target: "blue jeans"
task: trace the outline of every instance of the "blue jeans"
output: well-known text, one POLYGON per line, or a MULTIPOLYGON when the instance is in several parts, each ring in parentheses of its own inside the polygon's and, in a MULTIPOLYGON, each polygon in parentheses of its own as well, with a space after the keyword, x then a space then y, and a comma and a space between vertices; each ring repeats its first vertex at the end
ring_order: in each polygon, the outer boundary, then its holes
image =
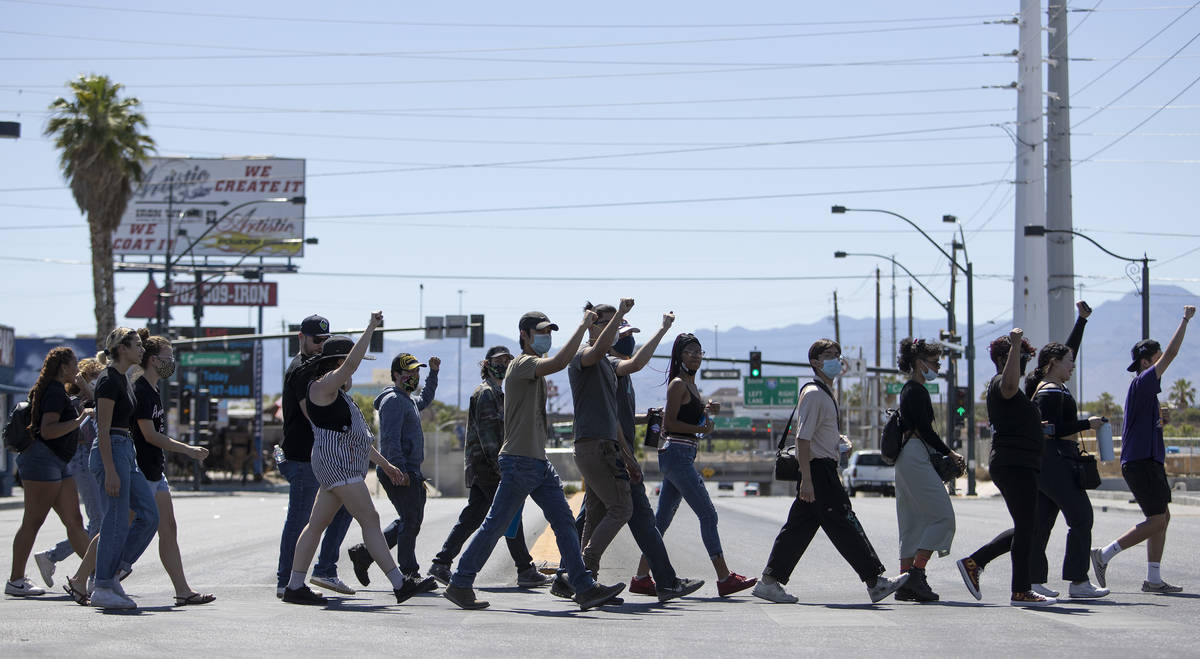
POLYGON ((658 454, 660 469, 663 479, 656 517, 656 527, 664 536, 682 500, 687 502, 699 519, 702 539, 710 558, 717 558, 723 554, 717 527, 717 515, 704 482, 694 466, 697 449, 682 444, 672 443, 658 454))
MULTIPOLYGON (((277 570, 277 587, 285 587, 289 581, 298 537, 309 521, 315 499, 320 488, 310 463, 291 460, 286 460, 278 465, 278 470, 290 484, 288 509, 280 543, 280 555, 277 570)), ((353 518, 343 507, 338 510, 325 532, 312 576, 323 578, 337 578, 336 564, 341 545, 353 518)))
POLYGON ((90 458, 90 468, 104 496, 104 513, 99 534, 95 573, 96 587, 112 588, 116 583, 115 576, 120 568, 130 569, 148 546, 157 531, 158 519, 157 506, 147 480, 137 467, 134 443, 129 435, 110 433, 112 461, 120 481, 120 491, 117 497, 107 496, 105 489, 105 468, 101 457, 98 439, 93 445, 90 458), (134 513, 135 519, 130 523, 130 512, 134 513))
MULTIPOLYGON (((89 538, 94 537, 100 530, 104 510, 103 491, 89 467, 90 449, 86 444, 81 444, 70 462, 71 469, 79 498, 87 515, 87 524, 86 528, 89 538)), ((50 550, 50 560, 55 563, 60 562, 75 553, 68 540, 64 539, 50 550)))
POLYGON ((521 512, 527 495, 541 508, 555 535, 560 555, 560 563, 567 568, 569 581, 576 593, 583 593, 597 585, 584 566, 578 534, 575 530, 574 519, 563 493, 560 479, 549 461, 521 456, 501 454, 499 458, 501 480, 490 509, 481 527, 460 559, 458 569, 451 578, 451 586, 471 589, 478 572, 488 560, 496 544, 515 516, 521 512))

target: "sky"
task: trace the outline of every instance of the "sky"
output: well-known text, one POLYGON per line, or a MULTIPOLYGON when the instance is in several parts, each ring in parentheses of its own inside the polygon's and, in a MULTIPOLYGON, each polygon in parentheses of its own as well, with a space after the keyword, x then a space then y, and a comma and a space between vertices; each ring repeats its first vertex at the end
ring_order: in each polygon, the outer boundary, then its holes
MULTIPOLYGON (((106 73, 140 100, 161 156, 269 155, 306 160, 306 235, 320 240, 305 251, 298 274, 278 275, 280 304, 264 312, 268 332, 319 311, 337 327, 363 327, 371 310, 383 309, 388 327, 417 325, 422 314, 485 313, 488 331, 513 336, 520 313, 539 308, 566 328, 574 327, 585 301, 638 300, 630 317, 645 328, 674 310, 678 329, 769 328, 813 321, 831 314, 835 289, 842 315, 874 315, 873 268, 891 266, 866 256, 834 260, 834 250, 891 254, 944 299, 951 285, 946 260, 907 224, 881 213, 830 214, 830 205, 886 209, 910 218, 946 246, 957 229, 942 214, 958 216, 976 270, 976 321, 1009 318, 1012 306, 1015 91, 1017 32, 1018 1, 803 3, 772 2, 426 3, 209 2, 201 4, 0 0, 0 121, 20 121, 24 137, 0 144, 0 321, 25 336, 94 332, 87 230, 57 166, 57 153, 43 133, 49 104, 80 73, 106 73)), ((1129 0, 1084 0, 1069 6, 1074 225, 1116 253, 1153 257, 1152 280, 1200 292, 1195 271, 1200 234, 1194 225, 1200 90, 1196 83, 1200 13, 1191 2, 1136 3, 1129 0)), ((1092 305, 1136 289, 1122 263, 1077 240, 1076 272, 1092 305)), ((146 274, 120 274, 116 283, 119 320, 146 284, 146 274)), ((254 325, 257 314, 249 308, 207 309, 206 325, 254 325)), ((937 303, 918 289, 914 301, 918 317, 938 317, 937 303)), ((900 277, 897 315, 906 316, 906 278, 900 277)), ((1173 307, 1190 302, 1182 295, 1152 302, 1173 307)), ((190 312, 176 309, 175 322, 190 325, 190 312)))

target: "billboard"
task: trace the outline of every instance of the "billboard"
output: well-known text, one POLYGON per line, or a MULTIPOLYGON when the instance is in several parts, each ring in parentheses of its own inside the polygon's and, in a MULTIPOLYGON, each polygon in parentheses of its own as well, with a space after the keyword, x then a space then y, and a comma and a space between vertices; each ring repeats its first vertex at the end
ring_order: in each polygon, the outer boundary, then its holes
POLYGON ((146 162, 144 179, 134 192, 113 238, 113 255, 178 255, 190 252, 196 256, 238 256, 303 257, 304 205, 280 200, 305 196, 305 160, 248 157, 230 158, 169 158, 153 157, 146 162), (279 244, 285 240, 297 241, 289 244, 279 244))
MULTIPOLYGON (((183 387, 189 389, 206 388, 212 398, 254 398, 255 364, 255 341, 232 341, 196 346, 194 350, 180 349, 175 352, 182 370, 183 387)), ((200 331, 203 338, 255 333, 253 327, 205 327, 200 331)), ((194 327, 180 327, 179 331, 182 338, 195 338, 194 327)))

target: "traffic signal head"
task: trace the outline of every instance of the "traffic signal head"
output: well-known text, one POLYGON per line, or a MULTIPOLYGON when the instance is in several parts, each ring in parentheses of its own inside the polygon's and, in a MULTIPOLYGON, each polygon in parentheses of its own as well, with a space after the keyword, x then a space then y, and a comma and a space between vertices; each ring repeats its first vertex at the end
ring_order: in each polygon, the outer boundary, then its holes
POLYGON ((964 387, 955 387, 955 400, 956 406, 954 411, 958 420, 964 420, 967 413, 966 402, 969 402, 970 394, 968 388, 964 387))
POLYGON ((754 378, 762 378, 762 355, 761 351, 751 351, 749 355, 750 369, 749 377, 754 378))
POLYGON ((469 318, 469 347, 474 348, 480 348, 484 347, 485 336, 484 333, 484 314, 472 314, 469 318))

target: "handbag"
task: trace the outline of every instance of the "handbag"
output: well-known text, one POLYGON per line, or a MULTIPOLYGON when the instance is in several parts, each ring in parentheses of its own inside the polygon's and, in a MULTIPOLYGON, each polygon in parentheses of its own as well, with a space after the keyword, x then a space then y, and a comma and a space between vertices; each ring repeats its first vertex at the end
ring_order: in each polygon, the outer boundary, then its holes
POLYGON ((962 476, 965 471, 956 460, 954 460, 951 456, 942 454, 926 447, 929 452, 930 461, 935 471, 943 482, 948 482, 953 481, 962 476))
MULTIPOLYGON (((775 465, 775 480, 781 481, 802 482, 802 474, 798 460, 795 455, 795 445, 784 448, 789 436, 792 423, 798 411, 799 399, 798 394, 798 402, 786 424, 777 446, 775 465)), ((834 401, 835 410, 839 410, 836 399, 823 383, 815 380, 805 385, 812 384, 817 386, 827 393, 834 401)), ((840 428, 840 410, 838 416, 838 424, 840 428)), ((799 393, 803 394, 803 386, 799 393)))
POLYGON ((1060 449, 1059 455, 1064 458, 1072 469, 1076 484, 1080 489, 1087 490, 1098 489, 1102 481, 1095 456, 1081 449, 1076 455, 1064 455, 1060 449))

